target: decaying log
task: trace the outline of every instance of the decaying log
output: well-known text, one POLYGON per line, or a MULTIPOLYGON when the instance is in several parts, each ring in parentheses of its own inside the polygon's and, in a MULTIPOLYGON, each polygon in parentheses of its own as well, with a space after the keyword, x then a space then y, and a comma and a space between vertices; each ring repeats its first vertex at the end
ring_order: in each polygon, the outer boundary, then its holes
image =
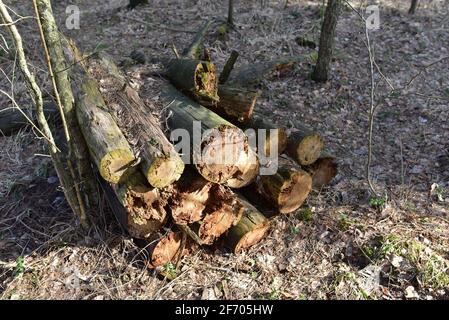
POLYGON ((127 229, 132 236, 136 238, 146 238, 161 229, 167 220, 167 214, 164 208, 167 202, 160 190, 150 186, 143 175, 138 171, 129 176, 125 183, 113 186, 118 199, 127 212, 128 220, 127 229))
POLYGON ((231 188, 241 188, 246 186, 252 183, 258 174, 260 165, 257 155, 252 149, 253 148, 248 147, 240 153, 240 156, 236 164, 238 169, 232 177, 226 181, 225 185, 231 188))
POLYGON ((335 157, 327 153, 323 153, 317 161, 310 165, 303 168, 310 174, 312 178, 312 185, 314 189, 319 189, 324 186, 328 185, 338 173, 338 165, 336 161, 335 162, 335 157))
POLYGON ((207 212, 202 220, 194 225, 194 230, 197 231, 198 236, 201 240, 201 243, 205 245, 211 245, 221 236, 227 232, 230 228, 238 223, 242 216, 244 207, 237 199, 234 193, 231 192, 222 186, 216 185, 216 189, 210 202, 210 208, 207 208, 207 212))
POLYGON ((295 211, 304 203, 312 188, 312 178, 308 173, 302 170, 285 167, 280 167, 275 175, 269 176, 260 176, 257 182, 258 191, 273 205, 278 209, 280 213, 290 213, 295 211))
POLYGON ((232 178, 239 168, 237 164, 241 151, 249 149, 247 138, 243 131, 206 108, 196 103, 180 93, 170 85, 166 85, 163 90, 162 96, 172 113, 171 117, 168 120, 168 125, 172 131, 179 128, 187 130, 192 138, 190 142, 192 158, 194 164, 200 174, 206 179, 212 182, 219 183, 223 183, 232 178), (193 141, 200 132, 202 136, 200 141, 193 141), (201 126, 198 131, 194 129, 196 125, 201 126))
POLYGON ((171 184, 179 179, 184 169, 184 164, 180 156, 178 155, 173 146, 164 134, 157 120, 152 114, 150 108, 145 104, 136 91, 128 83, 125 77, 120 71, 108 55, 101 53, 96 56, 96 58, 88 60, 89 71, 97 80, 101 84, 102 94, 114 116, 116 121, 129 141, 134 141, 141 157, 140 169, 148 181, 153 187, 162 188, 171 184))
MULTIPOLYGON (((5 108, 0 110, 0 135, 8 135, 30 124, 26 118, 18 109, 13 107, 9 108, 5 108)), ((54 103, 50 102, 46 102, 43 107, 44 114, 46 119, 51 121, 57 118, 59 114, 58 110, 54 103)), ((36 112, 34 108, 27 107, 21 110, 33 121, 37 121, 36 112)))
POLYGON ((142 177, 133 181, 144 181, 143 186, 139 186, 139 182, 135 187, 132 182, 124 185, 112 185, 103 179, 99 179, 100 183, 108 202, 109 206, 122 227, 135 239, 146 239, 162 228, 165 223, 167 216, 163 207, 166 203, 165 195, 162 195, 159 190, 151 188, 145 181, 144 177, 138 172, 135 172, 142 177), (145 219, 144 216, 154 218, 145 219))
POLYGON ((203 105, 209 106, 218 102, 219 98, 217 93, 218 89, 218 81, 214 64, 210 62, 193 59, 171 59, 166 66, 166 75, 175 86, 181 91, 194 99, 203 105))
POLYGON ((87 143, 90 153, 102 177, 107 181, 113 183, 123 182, 129 174, 134 168, 133 165, 135 158, 130 146, 111 115, 108 111, 105 103, 94 79, 90 78, 84 77, 84 81, 78 84, 79 91, 76 93, 77 115, 81 130, 87 143))
POLYGON ((199 221, 203 218, 203 212, 211 195, 213 184, 202 177, 191 172, 185 172, 181 180, 176 183, 174 187, 175 191, 173 196, 170 200, 171 215, 174 221, 178 225, 187 225, 199 221))
POLYGON ((268 157, 271 156, 271 147, 277 147, 277 151, 279 156, 284 151, 287 145, 287 134, 285 128, 276 126, 263 116, 259 114, 254 114, 249 121, 243 125, 244 130, 250 129, 254 129, 256 134, 256 138, 258 138, 257 130, 261 129, 266 130, 265 141, 261 144, 258 140, 256 145, 263 145, 263 149, 264 155, 268 157))
POLYGON ((259 85, 264 79, 269 77, 275 74, 282 75, 286 73, 291 71, 297 63, 303 59, 302 57, 293 57, 289 58, 285 58, 263 62, 257 63, 253 63, 243 66, 239 68, 235 68, 227 82, 228 85, 237 86, 250 87, 259 85))
POLYGON ((324 141, 320 135, 303 126, 296 125, 297 131, 290 134, 288 138, 287 148, 286 149, 288 154, 292 157, 301 165, 309 165, 315 162, 319 158, 322 151, 324 147, 324 141))
POLYGON ((236 254, 240 253, 243 250, 247 249, 261 241, 265 236, 269 229, 269 220, 244 198, 240 196, 238 200, 243 206, 243 213, 241 218, 237 224, 229 229, 224 239, 224 244, 236 254))
POLYGON ((257 99, 260 95, 260 91, 251 90, 227 86, 225 85, 219 85, 218 90, 219 102, 209 108, 224 118, 234 123, 247 123, 251 118, 257 99))

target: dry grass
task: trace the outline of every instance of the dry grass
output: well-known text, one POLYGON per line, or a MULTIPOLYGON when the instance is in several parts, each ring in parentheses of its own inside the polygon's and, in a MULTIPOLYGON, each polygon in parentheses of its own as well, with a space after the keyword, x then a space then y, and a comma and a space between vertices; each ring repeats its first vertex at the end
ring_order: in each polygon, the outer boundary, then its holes
MULTIPOLYGON (((320 1, 289 1, 290 6, 284 10, 284 1, 266 1, 265 8, 255 1, 241 1, 235 13, 237 29, 228 35, 221 35, 218 23, 207 39, 213 58, 220 68, 233 48, 240 52, 239 64, 282 56, 308 55, 291 75, 263 83, 259 110, 280 124, 291 125, 298 121, 307 123, 324 134, 329 149, 339 157, 340 173, 332 186, 312 194, 303 208, 295 214, 275 218, 267 239, 241 255, 236 256, 217 248, 207 249, 183 260, 179 266, 166 266, 167 271, 177 276, 170 282, 144 267, 137 247, 122 231, 106 208, 97 214, 100 224, 85 235, 81 234, 63 199, 57 183, 50 183, 54 174, 47 158, 35 155, 46 152, 31 132, 24 131, 0 140, 0 298, 5 299, 211 299, 399 299, 403 298, 448 299, 449 221, 449 169, 446 163, 449 135, 447 112, 449 70, 441 65, 422 73, 407 93, 387 98, 376 115, 373 171, 375 183, 385 196, 373 198, 365 181, 364 170, 367 155, 366 136, 368 122, 369 82, 368 59, 358 18, 349 10, 345 10, 339 23, 336 53, 331 82, 318 85, 308 78, 316 54, 313 50, 298 46, 294 40, 299 35, 316 41, 319 35, 320 1)), ((143 49, 148 56, 173 55, 171 47, 184 48, 192 34, 167 30, 183 28, 194 31, 206 19, 226 12, 225 3, 210 1, 171 1, 153 1, 152 6, 129 12, 82 3, 82 30, 67 32, 87 51, 105 47, 120 62, 134 49, 143 49)), ((380 69, 398 86, 405 83, 424 66, 448 54, 448 35, 443 26, 447 18, 447 1, 424 2, 414 18, 404 14, 409 1, 381 1, 382 30, 372 35, 380 69)), ((125 67, 144 97, 157 103, 158 93, 152 90, 153 78, 144 76, 153 65, 125 67)), ((55 10, 62 26, 66 1, 59 1, 55 10)), ((387 85, 380 83, 377 93, 379 98, 386 95, 387 85)), ((34 49, 37 36, 29 39, 28 47, 34 49)), ((36 57, 35 64, 43 63, 36 57)))

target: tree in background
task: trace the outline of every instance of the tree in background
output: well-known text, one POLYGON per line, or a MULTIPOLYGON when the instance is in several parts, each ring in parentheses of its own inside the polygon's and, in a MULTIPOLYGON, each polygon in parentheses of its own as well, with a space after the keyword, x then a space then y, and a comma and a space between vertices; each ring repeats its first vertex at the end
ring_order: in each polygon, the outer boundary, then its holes
POLYGON ((335 33, 341 4, 341 0, 328 0, 323 23, 322 26, 320 38, 319 51, 317 62, 312 74, 312 79, 319 82, 324 82, 328 80, 331 60, 332 60, 334 44, 335 33))
POLYGON ((418 0, 412 0, 411 3, 411 5, 408 13, 410 14, 414 14, 416 10, 418 4, 418 0))

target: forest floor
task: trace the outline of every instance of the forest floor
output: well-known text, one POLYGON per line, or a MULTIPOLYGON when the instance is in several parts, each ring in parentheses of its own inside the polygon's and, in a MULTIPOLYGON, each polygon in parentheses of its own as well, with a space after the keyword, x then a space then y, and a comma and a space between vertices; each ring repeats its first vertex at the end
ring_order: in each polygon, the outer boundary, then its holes
MULTIPOLYGON (((449 1, 422 1, 416 16, 407 15, 408 1, 377 1, 380 7, 380 30, 370 32, 376 61, 383 76, 375 72, 375 102, 378 106, 374 124, 372 180, 380 197, 372 194, 366 180, 371 77, 364 24, 352 9, 345 5, 338 25, 335 54, 330 81, 322 85, 309 79, 317 50, 299 46, 296 39, 301 36, 318 42, 322 10, 321 1, 282 1, 247 1, 237 1, 235 15, 236 29, 223 36, 215 23, 206 40, 219 70, 233 48, 241 54, 237 65, 285 56, 308 56, 291 73, 262 83, 263 94, 257 108, 276 123, 291 126, 296 122, 305 123, 322 133, 326 140, 326 148, 338 157, 340 173, 329 187, 313 192, 304 206, 293 215, 275 217, 272 230, 265 240, 240 255, 234 255, 220 249, 206 249, 184 259, 177 270, 175 280, 169 281, 145 268, 140 260, 139 250, 124 233, 106 206, 98 214, 102 223, 85 234, 79 232, 76 221, 67 207, 42 141, 29 128, 11 136, 0 136, 0 299, 392 299, 449 299, 449 58, 449 26, 449 1), (393 94, 383 75, 397 90, 393 94)), ((135 49, 143 50, 148 56, 173 56, 172 44, 180 50, 187 45, 195 31, 207 20, 226 17, 226 1, 192 0, 156 1, 132 11, 121 9, 124 1, 81 1, 81 30, 65 30, 66 6, 75 1, 53 1, 62 32, 71 37, 87 52, 104 49, 120 63, 135 49)), ((26 39, 27 54, 34 60, 33 70, 49 90, 36 27, 29 18, 19 22, 19 27, 26 39)), ((147 65, 123 67, 137 84, 150 84, 153 78, 140 76, 147 65)), ((20 15, 33 15, 30 4, 17 5, 16 1, 7 1, 20 15)), ((18 78, 14 89, 19 102, 26 102, 25 88, 18 78)), ((0 67, 9 75, 13 74, 12 61, 0 54, 0 67)), ((159 93, 142 91, 143 97, 154 100, 159 93)), ((357 10, 366 7, 358 1, 351 1, 357 10)), ((9 83, 1 79, 0 86, 9 89, 9 83)))

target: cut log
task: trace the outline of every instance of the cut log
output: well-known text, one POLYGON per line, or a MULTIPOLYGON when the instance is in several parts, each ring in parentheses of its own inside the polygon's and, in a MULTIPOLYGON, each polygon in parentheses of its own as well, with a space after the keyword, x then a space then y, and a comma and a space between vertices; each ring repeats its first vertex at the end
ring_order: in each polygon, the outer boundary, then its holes
POLYGON ((192 59, 171 59, 166 67, 166 75, 177 88, 185 94, 191 97, 203 105, 208 106, 217 103, 219 99, 217 91, 218 91, 218 81, 214 63, 192 59))
POLYGON ((156 234, 146 240, 147 243, 145 248, 148 258, 147 263, 147 267, 151 269, 164 266, 170 263, 176 264, 180 259, 188 253, 190 244, 182 232, 176 231, 170 231, 164 234, 156 234))
POLYGON ((274 124, 270 122, 267 118, 259 114, 254 114, 250 120, 246 124, 242 125, 245 130, 250 129, 254 129, 256 133, 256 138, 258 138, 257 130, 261 129, 266 130, 265 141, 261 144, 258 140, 256 145, 263 145, 263 152, 266 157, 271 157, 271 148, 277 148, 278 155, 284 152, 287 145, 287 136, 286 129, 282 127, 278 127, 274 124))
POLYGON ((95 59, 88 59, 89 71, 97 80, 101 84, 102 94, 109 108, 115 112, 112 112, 116 121, 128 140, 133 141, 137 153, 139 153, 141 160, 140 169, 148 181, 153 187, 162 188, 171 184, 179 179, 184 169, 184 164, 181 158, 163 132, 157 120, 153 115, 150 108, 145 104, 136 91, 129 85, 127 80, 114 63, 111 57, 103 53, 99 53, 95 59))
MULTIPOLYGON (((163 207, 166 201, 163 195, 157 190, 152 188, 147 184, 141 188, 138 182, 136 187, 131 183, 122 186, 112 185, 102 179, 99 179, 100 183, 108 202, 109 206, 122 227, 133 237, 137 239, 145 239, 151 236, 156 232, 161 229, 166 220, 165 211, 163 207), (145 216, 154 218, 145 219, 145 216), (149 210, 144 210, 145 206, 149 210)), ((145 181, 144 177, 139 172, 135 172, 141 176, 133 181, 145 181)))
POLYGON ((260 91, 250 90, 223 85, 219 85, 218 90, 219 102, 215 105, 210 107, 212 110, 224 118, 234 123, 247 123, 252 116, 257 99, 260 95, 260 91))
MULTIPOLYGON (((0 110, 0 135, 8 135, 30 124, 26 118, 18 109, 13 107, 9 108, 5 108, 0 110)), ((44 114, 47 120, 54 120, 58 117, 59 113, 57 108, 54 103, 50 102, 46 102, 44 105, 44 114)), ((35 109, 27 107, 21 110, 33 121, 37 121, 35 109)))
POLYGON ((269 220, 244 198, 240 196, 238 200, 243 206, 243 215, 236 226, 231 227, 224 238, 224 244, 236 254, 260 242, 266 235, 269 229, 269 220))
POLYGON ((227 82, 228 85, 235 86, 251 87, 259 85, 264 79, 268 79, 274 75, 282 76, 284 74, 290 72, 298 62, 304 59, 301 57, 292 57, 290 58, 285 58, 269 61, 257 63, 253 63, 243 66, 239 68, 235 68, 227 82))
POLYGON ((178 225, 187 225, 199 221, 203 218, 203 212, 210 197, 211 191, 213 184, 202 177, 189 172, 184 174, 180 181, 174 186, 175 191, 173 196, 170 200, 171 215, 174 221, 178 225))
POLYGON ((107 181, 113 183, 123 182, 132 170, 135 159, 130 146, 107 109, 104 101, 98 88, 95 80, 90 78, 84 78, 83 83, 78 83, 76 93, 76 106, 77 116, 81 130, 86 141, 91 155, 102 177, 107 181))
POLYGON ((167 215, 164 206, 168 203, 159 190, 150 186, 143 175, 137 171, 129 177, 125 183, 113 187, 121 204, 125 209, 127 213, 128 219, 127 229, 131 236, 138 238, 147 238, 162 228, 167 220, 167 215))
POLYGON ((231 178, 226 181, 225 185, 231 188, 241 188, 246 186, 252 183, 258 174, 260 165, 259 166, 259 161, 256 153, 250 147, 241 152, 239 159, 236 164, 238 168, 235 174, 231 178))
POLYGON ((232 178, 239 168, 237 164, 241 151, 249 149, 247 138, 243 131, 233 125, 206 108, 196 103, 180 93, 170 85, 166 85, 163 90, 162 95, 172 114, 168 120, 168 124, 171 130, 180 129, 188 130, 191 138, 190 145, 193 163, 198 171, 205 179, 215 183, 223 183, 232 178))
POLYGON ((284 167, 279 167, 277 174, 270 176, 260 176, 257 182, 257 186, 260 193, 273 205, 278 209, 280 213, 290 213, 295 211, 304 203, 312 188, 312 178, 306 171, 284 167))
POLYGON ((218 238, 227 232, 230 228, 238 223, 243 213, 243 207, 234 194, 222 186, 216 185, 216 189, 210 203, 210 212, 206 214, 204 219, 197 225, 198 229, 198 235, 201 240, 202 244, 209 245, 213 244, 218 238))
POLYGON ((303 126, 297 126, 296 128, 298 131, 291 133, 288 138, 287 148, 286 149, 288 154, 296 161, 301 165, 309 165, 315 162, 319 158, 322 151, 324 147, 324 141, 320 135, 307 128, 303 126))
POLYGON ((317 161, 310 165, 303 168, 310 174, 312 178, 312 185, 314 189, 319 189, 329 184, 338 173, 338 165, 335 160, 335 158, 329 154, 323 153, 317 161))

